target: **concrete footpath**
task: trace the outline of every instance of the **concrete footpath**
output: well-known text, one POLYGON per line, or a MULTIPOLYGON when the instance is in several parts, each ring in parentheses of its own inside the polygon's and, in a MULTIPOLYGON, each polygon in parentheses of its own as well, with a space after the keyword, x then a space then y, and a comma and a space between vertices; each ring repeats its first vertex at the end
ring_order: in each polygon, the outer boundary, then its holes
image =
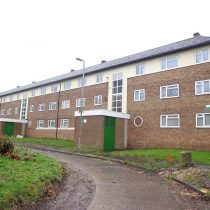
MULTIPOLYGON (((138 210, 176 210, 181 208, 176 203, 174 195, 169 190, 167 181, 159 177, 148 174, 143 171, 136 170, 110 161, 103 160, 79 156, 73 155, 50 151, 36 150, 54 158, 61 162, 65 163, 66 167, 77 169, 80 173, 84 174, 88 174, 94 181, 96 190, 94 195, 92 201, 88 207, 89 210, 138 210)), ((63 210, 64 209, 69 209, 64 206, 63 210)))

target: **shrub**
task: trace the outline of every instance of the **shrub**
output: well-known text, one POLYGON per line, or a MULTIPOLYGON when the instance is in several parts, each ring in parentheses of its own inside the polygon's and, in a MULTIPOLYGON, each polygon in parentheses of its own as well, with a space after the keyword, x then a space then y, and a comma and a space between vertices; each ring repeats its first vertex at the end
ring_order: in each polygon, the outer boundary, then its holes
POLYGON ((0 137, 0 154, 12 153, 14 149, 14 146, 12 141, 11 138, 7 137, 0 137))

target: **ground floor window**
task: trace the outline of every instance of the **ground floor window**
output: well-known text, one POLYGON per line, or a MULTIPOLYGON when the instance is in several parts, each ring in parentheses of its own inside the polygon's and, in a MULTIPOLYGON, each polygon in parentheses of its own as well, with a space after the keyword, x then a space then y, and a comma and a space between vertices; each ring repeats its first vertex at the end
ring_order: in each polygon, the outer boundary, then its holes
POLYGON ((180 126, 180 118, 179 114, 172 114, 170 115, 161 115, 160 118, 160 127, 163 128, 179 128, 180 126))
POLYGON ((196 114, 196 127, 199 128, 210 128, 210 113, 200 113, 196 114))
POLYGON ((55 128, 55 123, 56 125, 55 120, 48 120, 48 127, 51 128, 55 128))
POLYGON ((60 126, 62 128, 68 128, 69 126, 69 120, 67 119, 61 119, 60 126))
POLYGON ((44 120, 38 120, 37 123, 37 128, 43 128, 44 126, 44 120))

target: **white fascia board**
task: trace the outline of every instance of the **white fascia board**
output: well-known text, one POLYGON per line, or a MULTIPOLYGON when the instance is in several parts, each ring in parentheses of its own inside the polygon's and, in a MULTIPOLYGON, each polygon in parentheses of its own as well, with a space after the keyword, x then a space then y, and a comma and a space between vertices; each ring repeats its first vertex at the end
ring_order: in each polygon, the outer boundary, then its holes
MULTIPOLYGON (((126 119, 130 119, 130 114, 126 113, 116 112, 103 109, 98 109, 94 110, 86 110, 82 112, 82 116, 108 116, 118 118, 126 119)), ((75 111, 75 116, 77 117, 81 116, 81 113, 79 111, 75 111)))
POLYGON ((28 122, 28 120, 12 119, 13 118, 0 118, 0 122, 11 122, 18 123, 27 124, 28 122))

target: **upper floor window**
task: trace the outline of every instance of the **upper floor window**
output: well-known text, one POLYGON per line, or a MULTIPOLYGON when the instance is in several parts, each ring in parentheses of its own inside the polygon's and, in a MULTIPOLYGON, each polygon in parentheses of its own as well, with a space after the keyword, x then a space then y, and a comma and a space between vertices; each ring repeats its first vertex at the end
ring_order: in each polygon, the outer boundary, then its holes
POLYGON ((203 49, 205 50, 202 50, 195 52, 195 61, 198 65, 198 63, 202 63, 208 61, 209 60, 209 56, 208 49, 203 49))
POLYGON ((16 97, 17 100, 20 99, 20 94, 18 93, 17 92, 16 97))
POLYGON ((52 85, 51 86, 51 92, 54 93, 59 91, 59 85, 58 84, 54 84, 52 85))
POLYGON ((10 95, 9 97, 9 101, 13 101, 13 95, 10 95))
POLYGON ((29 110, 29 112, 33 112, 34 110, 34 105, 30 105, 29 110))
POLYGON ((8 108, 7 111, 7 115, 11 115, 12 113, 12 108, 8 108))
POLYGON ((50 102, 49 105, 49 110, 56 110, 57 104, 56 102, 50 102))
POLYGON ((48 120, 48 127, 51 128, 55 128, 56 122, 55 120, 48 120))
POLYGON ((173 85, 161 86, 160 89, 160 98, 168 98, 179 97, 179 85, 177 84, 173 85))
POLYGON ((4 109, 1 110, 1 115, 5 115, 6 114, 6 110, 4 109))
POLYGON ((145 65, 144 64, 140 64, 136 66, 136 75, 143 75, 145 71, 145 65))
POLYGON ((134 90, 134 101, 144 101, 145 99, 145 89, 141 89, 137 90, 134 90))
POLYGON ((171 58, 166 58, 161 60, 161 69, 163 70, 167 70, 175 68, 179 67, 178 66, 178 57, 169 57, 171 58))
POLYGON ((103 74, 97 74, 96 77, 96 83, 98 84, 103 83, 103 74))
POLYGON ((160 118, 160 127, 163 128, 179 128, 180 126, 180 118, 179 114, 172 114, 170 115, 161 115, 160 118))
POLYGON ((64 81, 64 90, 68 90, 71 89, 71 82, 70 81, 66 81, 65 83, 64 81))
POLYGON ((210 80, 204 80, 202 81, 196 81, 195 84, 195 95, 197 95, 210 94, 210 80))
POLYGON ((15 112, 14 112, 16 116, 19 112, 19 107, 15 107, 15 112))
POLYGON ((99 96, 94 96, 94 105, 102 105, 102 95, 97 95, 99 96))
POLYGON ((78 79, 78 87, 82 87, 86 85, 86 79, 84 77, 84 81, 83 83, 83 78, 79 78, 81 79, 78 79))
POLYGON ((38 111, 45 111, 45 104, 43 103, 44 104, 39 104, 38 109, 38 111))
POLYGON ((70 100, 64 100, 63 102, 62 100, 61 108, 64 109, 70 108, 70 100))
POLYGON ((210 113, 200 113, 196 114, 196 127, 199 128, 210 128, 210 113))
POLYGON ((86 99, 87 98, 83 98, 83 101, 82 98, 77 98, 76 101, 76 107, 85 107, 86 99))
POLYGON ((33 98, 36 94, 35 95, 35 90, 33 90, 31 91, 31 95, 33 98))
POLYGON ((37 123, 37 128, 43 128, 44 126, 44 120, 38 120, 37 123))
POLYGON ((46 87, 42 87, 40 90, 40 94, 43 95, 47 94, 46 93, 46 87))
POLYGON ((60 126, 62 128, 68 128, 69 126, 69 119, 61 119, 60 126))

